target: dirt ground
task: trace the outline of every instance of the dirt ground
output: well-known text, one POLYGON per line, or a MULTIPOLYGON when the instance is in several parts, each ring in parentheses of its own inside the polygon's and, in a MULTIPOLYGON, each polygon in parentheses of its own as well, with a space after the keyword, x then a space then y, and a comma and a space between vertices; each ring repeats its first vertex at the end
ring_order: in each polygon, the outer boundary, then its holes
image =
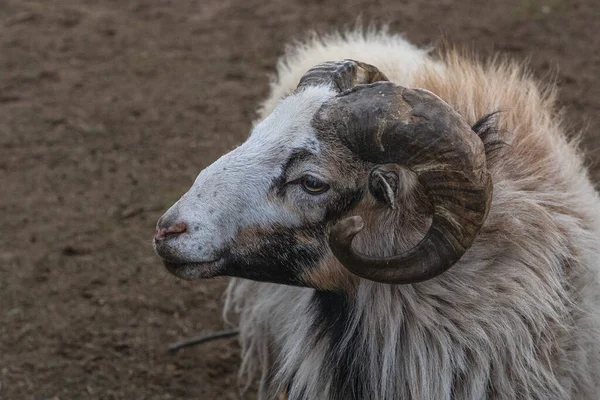
MULTIPOLYGON (((568 121, 575 129, 586 128, 584 143, 591 164, 600 152, 600 2, 596 0, 517 0, 490 2, 471 0, 347 0, 337 3, 321 0, 287 1, 235 0, 0 0, 0 329, 0 399, 237 399, 236 372, 241 358, 234 338, 168 355, 167 343, 223 327, 220 314, 225 279, 188 283, 168 276, 150 247, 155 220, 190 186, 199 171, 246 137, 258 103, 267 93, 268 78, 286 42, 302 37, 309 28, 322 32, 352 24, 359 15, 363 21, 387 22, 419 45, 435 45, 443 39, 486 55, 500 52, 518 60, 528 60, 537 76, 557 78, 568 121)), ((600 179, 600 166, 593 175, 597 183, 600 179)))

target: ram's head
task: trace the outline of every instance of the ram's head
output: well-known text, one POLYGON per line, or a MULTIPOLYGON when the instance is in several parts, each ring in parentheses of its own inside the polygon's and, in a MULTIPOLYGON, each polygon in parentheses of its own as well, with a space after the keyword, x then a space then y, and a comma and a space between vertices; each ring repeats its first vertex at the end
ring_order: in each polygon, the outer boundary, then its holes
POLYGON ((155 249, 170 272, 184 279, 197 279, 225 275, 265 281, 335 290, 363 278, 386 283, 412 283, 435 277, 456 263, 471 245, 486 217, 490 204, 492 189, 482 142, 461 116, 440 98, 425 90, 404 88, 389 82, 376 67, 356 61, 346 60, 318 65, 304 75, 295 91, 280 101, 272 113, 254 128, 248 140, 201 172, 189 191, 159 219, 154 241, 155 249), (421 239, 407 247, 409 232, 421 232, 421 239))

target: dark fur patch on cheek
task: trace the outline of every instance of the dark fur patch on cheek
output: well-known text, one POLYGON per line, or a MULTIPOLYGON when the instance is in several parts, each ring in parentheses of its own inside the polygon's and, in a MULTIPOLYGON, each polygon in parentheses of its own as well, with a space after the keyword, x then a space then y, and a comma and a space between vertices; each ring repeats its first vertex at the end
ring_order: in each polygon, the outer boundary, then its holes
POLYGON ((302 271, 316 267, 327 252, 327 245, 324 239, 324 225, 314 225, 312 226, 295 228, 279 227, 268 229, 252 229, 242 232, 233 243, 230 251, 223 255, 226 262, 225 275, 234 276, 254 280, 301 286, 306 286, 306 282, 301 279, 302 271))
POLYGON ((300 227, 291 227, 277 226, 265 228, 247 228, 238 233, 226 252, 222 254, 225 263, 223 275, 227 275, 254 280, 299 286, 315 286, 310 273, 323 267, 324 261, 330 254, 327 233, 327 226, 336 221, 357 204, 364 195, 364 190, 350 190, 334 198, 326 208, 324 219, 320 222, 300 227))

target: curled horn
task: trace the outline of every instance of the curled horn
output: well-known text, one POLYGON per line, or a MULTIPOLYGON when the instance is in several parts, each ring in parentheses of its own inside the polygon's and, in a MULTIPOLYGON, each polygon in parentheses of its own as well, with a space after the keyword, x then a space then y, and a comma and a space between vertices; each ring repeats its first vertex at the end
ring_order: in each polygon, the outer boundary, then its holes
POLYGON ((356 251, 352 246, 353 238, 364 226, 361 216, 352 216, 341 220, 331 229, 329 243, 333 254, 348 270, 361 277, 374 281, 399 284, 413 283, 430 279, 444 272, 459 260, 472 244, 486 218, 492 199, 492 180, 487 168, 483 143, 461 116, 440 98, 426 90, 404 88, 389 82, 382 82, 356 87, 332 99, 323 106, 315 118, 320 127, 338 135, 340 141, 363 160, 377 164, 396 163, 413 170, 424 188, 433 207, 432 224, 424 237, 416 246, 402 254, 388 257, 372 257, 356 251))
POLYGON ((305 73, 299 82, 298 89, 310 86, 314 86, 326 84, 332 85, 336 91, 341 92, 348 90, 357 85, 371 83, 379 81, 388 81, 387 77, 374 66, 354 60, 347 59, 342 61, 331 61, 322 63, 312 68, 305 73))

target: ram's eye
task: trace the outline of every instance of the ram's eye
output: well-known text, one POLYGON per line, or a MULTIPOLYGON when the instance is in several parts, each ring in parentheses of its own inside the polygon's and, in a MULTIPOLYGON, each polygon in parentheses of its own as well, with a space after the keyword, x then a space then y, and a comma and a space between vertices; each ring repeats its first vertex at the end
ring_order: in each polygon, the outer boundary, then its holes
POLYGON ((311 175, 307 175, 301 178, 300 183, 302 187, 307 193, 315 195, 325 192, 329 189, 329 185, 319 179, 311 175))

